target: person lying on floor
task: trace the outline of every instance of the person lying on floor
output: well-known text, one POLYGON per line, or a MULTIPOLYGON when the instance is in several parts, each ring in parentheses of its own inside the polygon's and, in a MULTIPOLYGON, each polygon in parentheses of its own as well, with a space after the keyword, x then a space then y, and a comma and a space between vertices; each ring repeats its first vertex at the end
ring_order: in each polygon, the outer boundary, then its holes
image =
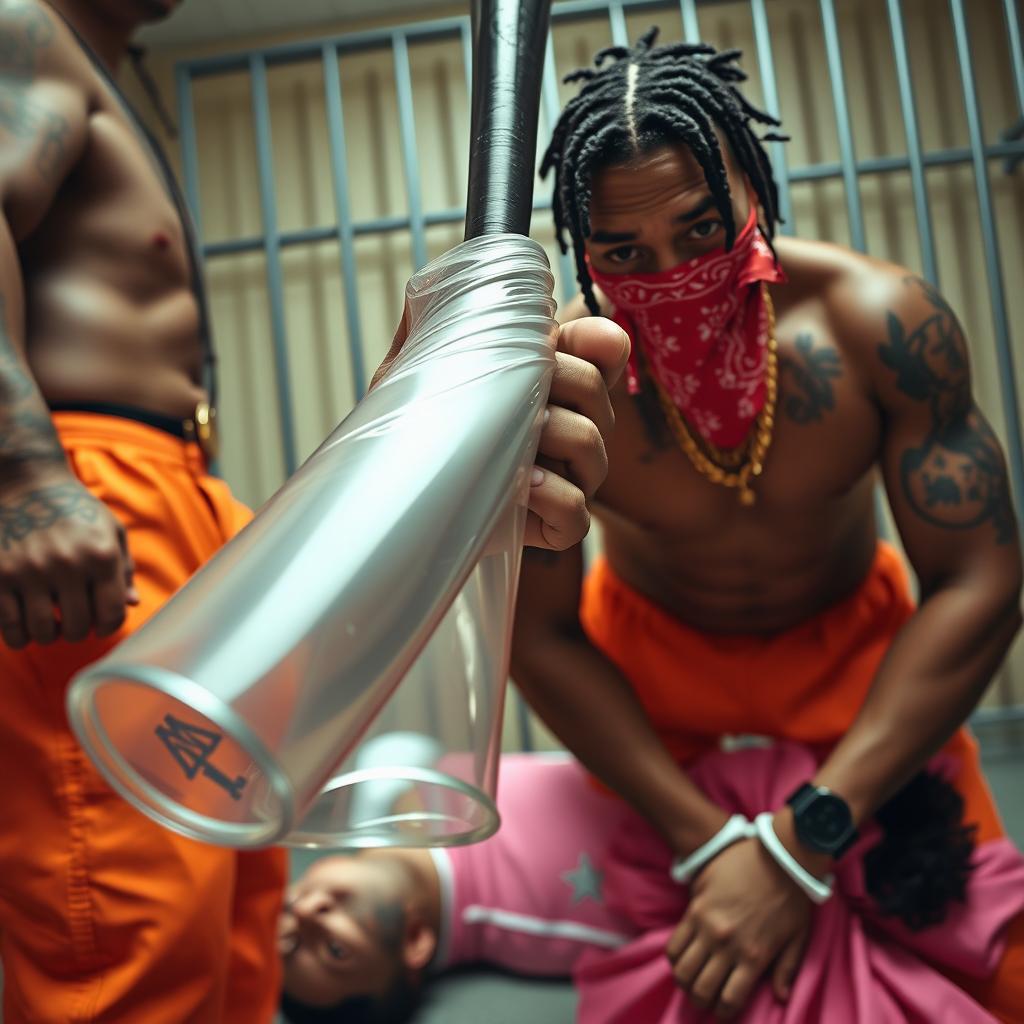
MULTIPOLYGON (((507 755, 502 762, 498 799, 503 824, 496 836, 479 844, 450 850, 370 850, 351 856, 328 856, 316 863, 293 885, 280 920, 279 940, 284 969, 283 1011, 290 1024, 401 1024, 411 1018, 426 976, 461 965, 484 963, 531 976, 574 976, 580 992, 579 1019, 635 1024, 688 1024, 704 1017, 684 1002, 663 951, 690 895, 684 880, 672 877, 672 850, 640 816, 599 789, 581 766, 564 755, 507 755)), ((1024 866, 1009 840, 991 842, 974 854, 969 830, 961 828, 962 800, 949 781, 951 763, 941 756, 882 808, 837 872, 836 895, 821 912, 796 993, 785 1009, 762 991, 743 1019, 810 1022, 955 1020, 960 1024, 984 1021, 976 1005, 945 974, 983 975, 1004 955, 1004 925, 1024 908, 1024 866), (848 1013, 853 991, 861 1018, 848 1013)), ((815 751, 802 745, 733 737, 690 767, 690 779, 704 795, 737 816, 763 815, 815 762, 815 751)))
POLYGON ((587 773, 566 754, 506 755, 502 760, 498 804, 503 824, 495 836, 481 843, 449 849, 380 849, 326 857, 313 864, 288 891, 279 926, 279 948, 284 968, 283 1013, 290 1024, 396 1022, 409 1019, 425 976, 464 964, 486 962, 526 975, 568 977, 581 952, 591 947, 616 948, 632 937, 607 910, 602 892, 602 864, 624 808, 590 784, 587 773))

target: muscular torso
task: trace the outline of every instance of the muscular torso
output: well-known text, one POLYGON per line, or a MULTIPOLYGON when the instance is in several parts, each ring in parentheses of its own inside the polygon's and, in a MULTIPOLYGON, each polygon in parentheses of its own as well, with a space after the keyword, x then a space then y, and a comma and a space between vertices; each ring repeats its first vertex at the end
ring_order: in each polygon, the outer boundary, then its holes
POLYGON ((779 397, 773 441, 753 507, 741 506, 736 492, 710 483, 697 473, 668 430, 656 444, 623 381, 612 394, 617 420, 609 451, 610 472, 595 504, 609 562, 620 578, 680 619, 704 631, 723 633, 771 633, 800 623, 848 594, 865 577, 874 553, 876 534, 873 500, 882 424, 859 353, 842 343, 841 312, 827 297, 861 258, 830 246, 781 238, 776 246, 789 281, 772 287, 779 349, 779 397))
POLYGON ((189 417, 203 393, 200 383, 202 361, 198 309, 191 285, 186 242, 179 216, 154 163, 119 104, 68 30, 51 14, 66 72, 89 98, 88 134, 83 153, 43 221, 19 247, 26 294, 26 335, 28 360, 44 396, 50 403, 111 402, 131 405, 173 417, 189 417))

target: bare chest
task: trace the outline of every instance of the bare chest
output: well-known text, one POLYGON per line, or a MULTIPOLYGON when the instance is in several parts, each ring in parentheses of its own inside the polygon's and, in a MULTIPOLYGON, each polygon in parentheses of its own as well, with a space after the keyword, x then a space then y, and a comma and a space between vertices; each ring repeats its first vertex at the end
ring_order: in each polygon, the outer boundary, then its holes
POLYGON ((598 500, 612 519, 665 539, 684 543, 707 537, 721 538, 725 527, 756 519, 760 524, 789 521, 812 522, 819 516, 832 518, 872 470, 880 443, 881 421, 860 374, 826 327, 811 314, 798 309, 780 319, 777 338, 779 343, 778 396, 774 427, 763 473, 754 486, 758 501, 752 510, 741 509, 736 491, 709 482, 685 455, 677 437, 654 402, 630 396, 624 383, 618 385, 613 396, 617 420, 609 450, 610 472, 598 500))

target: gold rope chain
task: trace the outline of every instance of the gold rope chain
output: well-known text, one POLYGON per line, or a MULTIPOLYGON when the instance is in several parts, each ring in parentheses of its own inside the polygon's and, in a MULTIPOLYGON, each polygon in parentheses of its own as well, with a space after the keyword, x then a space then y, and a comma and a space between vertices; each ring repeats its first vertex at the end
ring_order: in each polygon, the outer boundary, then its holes
POLYGON ((668 422, 681 448, 697 471, 712 483, 729 488, 738 488, 740 502, 747 507, 753 505, 757 499, 750 478, 760 476, 772 441, 778 390, 778 353, 775 335, 775 312, 767 287, 762 283, 762 288, 768 319, 766 396, 764 405, 753 423, 749 436, 739 447, 726 451, 704 442, 712 457, 705 453, 672 399, 653 375, 651 376, 668 422))

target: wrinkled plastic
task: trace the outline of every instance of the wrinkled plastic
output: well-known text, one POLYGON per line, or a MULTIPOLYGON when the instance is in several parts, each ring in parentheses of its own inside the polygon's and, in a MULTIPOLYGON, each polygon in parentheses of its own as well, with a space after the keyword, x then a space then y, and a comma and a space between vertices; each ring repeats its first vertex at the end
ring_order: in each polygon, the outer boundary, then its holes
POLYGON ((252 521, 143 627, 75 679, 67 694, 70 722, 82 745, 114 788, 152 819, 189 836, 242 849, 286 841, 310 845, 452 844, 484 838, 499 824, 493 801, 512 617, 531 470, 554 363, 552 279, 542 247, 520 235, 488 235, 464 242, 420 271, 406 286, 406 344, 384 378, 252 521), (370 728, 401 683, 400 694, 382 718, 370 728))

